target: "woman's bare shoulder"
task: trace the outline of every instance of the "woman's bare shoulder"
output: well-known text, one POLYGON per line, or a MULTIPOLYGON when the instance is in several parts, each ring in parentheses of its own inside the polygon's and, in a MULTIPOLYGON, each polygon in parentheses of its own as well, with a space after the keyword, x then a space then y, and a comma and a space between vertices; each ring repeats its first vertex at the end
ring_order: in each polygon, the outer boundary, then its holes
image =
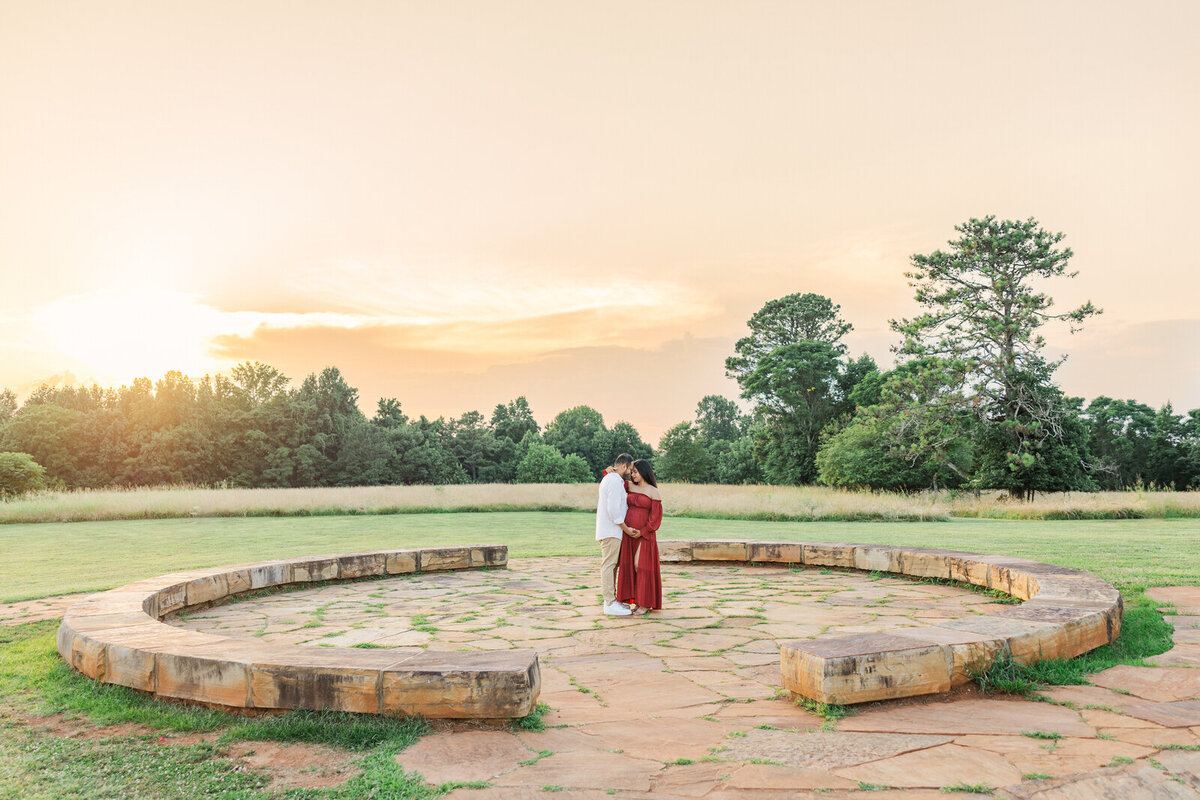
POLYGON ((657 487, 647 486, 645 492, 651 499, 661 501, 662 499, 660 491, 657 487))

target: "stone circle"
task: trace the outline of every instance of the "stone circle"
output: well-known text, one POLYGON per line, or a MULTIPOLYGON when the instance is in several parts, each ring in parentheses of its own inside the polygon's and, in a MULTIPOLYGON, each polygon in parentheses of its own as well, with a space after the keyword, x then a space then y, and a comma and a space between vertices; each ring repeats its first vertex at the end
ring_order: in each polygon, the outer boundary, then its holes
MULTIPOLYGON (((333 708, 367 713, 418 714, 434 718, 498 718, 522 716, 532 710, 542 682, 535 649, 428 651, 412 648, 310 647, 180 629, 160 621, 168 615, 222 601, 231 596, 282 585, 507 566, 507 547, 493 545, 389 551, 303 558, 165 575, 92 596, 68 608, 58 633, 58 651, 77 670, 96 679, 164 697, 238 709, 333 708)), ((998 590, 1027 602, 1017 606, 989 607, 985 613, 877 632, 826 634, 800 640, 778 631, 782 686, 796 694, 826 703, 852 703, 943 692, 968 680, 968 667, 1007 652, 1018 662, 1072 657, 1114 640, 1121 626, 1121 597, 1113 587, 1089 573, 1021 559, 930 549, 804 542, 662 541, 659 548, 664 563, 714 564, 722 562, 842 568, 957 581, 998 590)))

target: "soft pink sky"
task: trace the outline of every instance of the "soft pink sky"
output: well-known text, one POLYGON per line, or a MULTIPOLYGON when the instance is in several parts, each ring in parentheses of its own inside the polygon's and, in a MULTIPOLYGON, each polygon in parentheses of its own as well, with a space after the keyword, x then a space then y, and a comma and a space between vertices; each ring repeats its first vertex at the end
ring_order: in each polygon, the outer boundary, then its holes
POLYGON ((1064 309, 1087 298, 1106 310, 1082 335, 1048 330, 1050 345, 1072 355, 1059 377, 1067 392, 1200 407, 1200 257, 1193 241, 1200 171, 1200 6, 1194 3, 724 2, 534 3, 54 2, 0 2, 0 382, 22 393, 57 374, 115 384, 178 367, 196 376, 250 358, 274 363, 295 379, 333 363, 359 388, 368 414, 379 396, 397 396, 409 413, 454 415, 526 394, 542 423, 569 405, 592 404, 611 422, 627 418, 654 441, 709 391, 737 396, 722 367, 748 316, 770 298, 800 290, 830 295, 855 327, 848 344, 890 366, 888 320, 914 310, 903 274, 910 254, 939 248, 969 216, 1037 217, 1048 229, 1066 231, 1079 277, 1048 288, 1064 309))

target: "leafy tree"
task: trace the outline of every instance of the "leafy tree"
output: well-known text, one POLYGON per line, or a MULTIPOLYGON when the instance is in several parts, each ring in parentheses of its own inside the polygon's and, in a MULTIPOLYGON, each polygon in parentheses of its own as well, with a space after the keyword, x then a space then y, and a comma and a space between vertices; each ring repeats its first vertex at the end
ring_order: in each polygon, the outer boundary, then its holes
POLYGON ((768 302, 747 321, 752 334, 739 340, 735 345, 736 354, 726 359, 726 374, 742 383, 745 378, 755 372, 761 359, 780 347, 805 341, 823 342, 831 346, 838 356, 846 349, 839 340, 854 327, 840 317, 840 307, 824 296, 812 293, 795 293, 768 302))
POLYGON ((0 452, 0 499, 8 500, 44 488, 45 484, 45 469, 34 460, 28 453, 0 452))
POLYGON ((26 405, 0 430, 0 451, 26 453, 45 469, 47 483, 54 485, 73 487, 78 485, 78 475, 72 450, 71 430, 82 414, 72 409, 51 405, 26 405))
POLYGON ((592 474, 597 475, 610 463, 612 447, 612 435, 605 427, 601 413, 588 406, 578 406, 559 413, 547 427, 543 436, 543 441, 563 454, 577 454, 586 461, 592 474))
POLYGON ((497 437, 504 437, 515 443, 519 443, 527 433, 540 434, 539 424, 533 418, 532 412, 527 400, 524 396, 520 396, 506 404, 498 404, 493 411, 490 421, 491 429, 497 437))
POLYGON ((682 422, 668 430, 663 436, 659 444, 660 455, 656 471, 663 480, 690 483, 701 483, 710 482, 714 477, 715 464, 713 458, 698 437, 698 430, 692 423, 682 422))
POLYGON ((532 442, 518 465, 516 472, 517 480, 522 483, 580 483, 592 481, 591 470, 581 457, 573 454, 565 457, 554 447, 547 444, 532 442))
POLYGON ((587 463, 580 457, 574 454, 570 454, 563 457, 563 463, 562 482, 567 483, 588 483, 594 480, 587 463))
POLYGON ((928 459, 917 459, 911 462, 898 450, 888 446, 892 437, 888 418, 866 415, 856 419, 825 441, 818 452, 816 460, 820 482, 826 485, 841 488, 863 488, 906 491, 930 486, 937 468, 928 459))
POLYGON ((18 408, 18 403, 15 393, 6 387, 0 394, 0 427, 14 416, 18 408))
POLYGON ((388 429, 394 429, 409 423, 409 417, 403 413, 400 402, 394 398, 380 398, 377 403, 377 411, 370 421, 374 425, 388 429))
POLYGON ((305 473, 326 474, 328 466, 335 461, 342 443, 352 427, 366 420, 357 405, 358 394, 356 389, 348 384, 336 367, 326 367, 319 375, 311 374, 307 376, 293 398, 303 410, 304 419, 312 434, 304 440, 320 454, 314 463, 309 464, 306 453, 304 466, 305 473))
MULTIPOLYGON (((904 337, 898 350, 904 356, 941 358, 949 363, 962 362, 967 378, 966 386, 991 444, 980 451, 980 470, 990 476, 1021 476, 1030 481, 1045 471, 1030 468, 1028 458, 1036 460, 1045 453, 1048 439, 1063 435, 1059 400, 1049 388, 1053 372, 1062 361, 1047 362, 1042 354, 1045 342, 1039 331, 1049 321, 1066 321, 1074 333, 1088 318, 1101 312, 1088 302, 1068 312, 1054 313, 1052 297, 1033 286, 1038 281, 1077 274, 1066 272, 1072 250, 1058 247, 1064 234, 1047 232, 1032 218, 1025 221, 998 220, 990 216, 955 226, 961 238, 949 242, 949 250, 912 256, 912 270, 905 274, 924 313, 911 319, 892 320, 892 328, 904 337), (1003 464, 988 461, 999 457, 1003 464)), ((1013 496, 1027 496, 1041 485, 1006 481, 1013 496)))
POLYGON ((654 459, 654 449, 647 443, 642 440, 639 433, 633 425, 624 421, 620 421, 614 424, 610 432, 611 441, 608 452, 601 467, 607 466, 613 463, 619 454, 624 453, 631 455, 636 459, 654 459))
POLYGON ((748 419, 735 402, 719 395, 707 395, 698 402, 696 412, 696 424, 698 437, 707 447, 718 441, 732 442, 741 437, 748 423, 748 419))
POLYGON ((232 384, 238 396, 253 406, 261 405, 283 394, 287 388, 290 379, 276 368, 258 361, 252 362, 247 361, 238 364, 231 369, 232 384))
POLYGON ((875 404, 859 407, 845 428, 827 430, 816 458, 819 480, 829 486, 903 490, 961 485, 970 480, 972 467, 971 412, 961 393, 963 374, 938 359, 922 359, 911 361, 882 376, 875 404))
POLYGON ((494 465, 498 454, 497 438, 479 411, 471 411, 463 414, 460 418, 449 423, 447 433, 450 448, 471 481, 479 481, 481 473, 494 465))
POLYGON ((1117 400, 1104 396, 1094 399, 1086 408, 1083 415, 1088 431, 1089 445, 1092 456, 1092 475, 1101 488, 1112 490, 1126 489, 1143 481, 1149 481, 1151 452, 1155 444, 1156 414, 1150 406, 1130 400, 1117 400))
POLYGON ((760 359, 754 371, 743 379, 743 395, 756 403, 765 423, 759 430, 757 448, 765 477, 769 482, 794 484, 809 483, 816 478, 815 457, 822 429, 836 416, 841 402, 837 383, 839 364, 836 347, 826 342, 808 340, 778 347, 760 359))
POLYGON ((748 430, 748 435, 729 443, 728 447, 718 455, 716 467, 717 480, 723 484, 758 484, 764 481, 761 465, 756 455, 753 432, 748 430))

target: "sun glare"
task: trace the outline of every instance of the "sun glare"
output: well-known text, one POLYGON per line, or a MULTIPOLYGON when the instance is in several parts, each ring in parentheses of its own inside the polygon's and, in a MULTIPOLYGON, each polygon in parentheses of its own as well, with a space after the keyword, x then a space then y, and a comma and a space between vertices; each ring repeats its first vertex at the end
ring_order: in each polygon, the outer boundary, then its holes
POLYGON ((157 377, 169 370, 176 369, 195 375, 213 371, 221 366, 209 355, 210 338, 221 331, 220 312, 198 302, 196 296, 182 293, 147 290, 130 292, 77 295, 61 298, 35 311, 34 318, 43 329, 45 339, 64 355, 77 361, 80 370, 98 380, 127 382, 137 377, 157 377))

